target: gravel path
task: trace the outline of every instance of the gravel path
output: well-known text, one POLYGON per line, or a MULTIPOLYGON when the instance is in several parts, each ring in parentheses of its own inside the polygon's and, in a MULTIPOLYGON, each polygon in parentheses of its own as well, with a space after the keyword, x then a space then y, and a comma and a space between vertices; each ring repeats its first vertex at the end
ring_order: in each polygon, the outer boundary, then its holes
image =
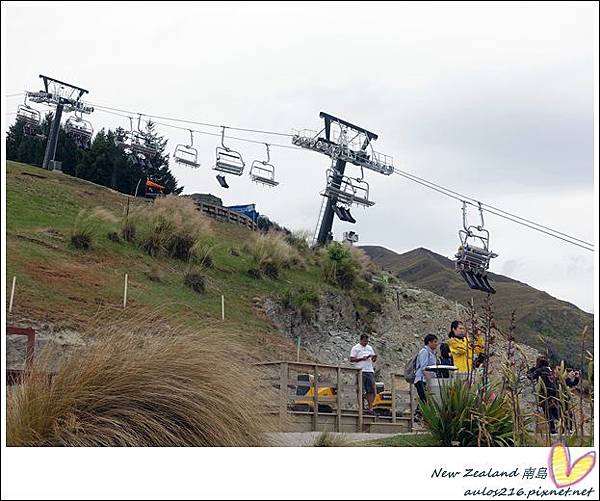
MULTIPOLYGON (((312 446, 319 437, 322 432, 290 432, 288 433, 270 433, 266 434, 270 445, 278 447, 303 447, 312 446)), ((369 441, 379 439, 395 436, 395 434, 356 433, 355 433, 330 433, 331 436, 342 436, 346 441, 351 442, 369 441)))

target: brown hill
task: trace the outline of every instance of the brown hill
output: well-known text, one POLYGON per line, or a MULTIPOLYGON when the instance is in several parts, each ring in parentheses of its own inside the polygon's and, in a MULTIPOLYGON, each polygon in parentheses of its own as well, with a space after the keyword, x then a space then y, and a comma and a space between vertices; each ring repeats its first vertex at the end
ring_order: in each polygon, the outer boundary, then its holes
MULTIPOLYGON (((493 297, 494 311, 500 328, 506 328, 512 311, 516 311, 517 329, 516 335, 518 340, 535 347, 557 359, 564 359, 571 365, 577 365, 580 357, 580 333, 587 324, 590 333, 586 345, 587 349, 593 351, 593 315, 585 312, 572 304, 553 297, 547 293, 534 288, 526 284, 502 275, 490 273, 491 280, 495 285, 497 292, 493 297)), ((450 259, 424 248, 417 248, 402 255, 380 246, 362 246, 361 248, 381 267, 409 283, 465 305, 473 298, 476 305, 481 305, 486 295, 468 288, 459 275, 454 270, 454 264, 450 259)))

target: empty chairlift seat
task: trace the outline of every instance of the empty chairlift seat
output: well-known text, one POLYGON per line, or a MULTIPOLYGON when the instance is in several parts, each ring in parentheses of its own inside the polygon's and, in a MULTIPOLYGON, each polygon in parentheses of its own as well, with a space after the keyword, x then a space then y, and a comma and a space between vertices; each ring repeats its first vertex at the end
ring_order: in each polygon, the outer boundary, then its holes
POLYGON ((276 187, 279 183, 275 179, 275 167, 270 162, 270 154, 269 145, 265 144, 267 151, 267 159, 263 161, 256 160, 255 159, 251 165, 250 174, 252 181, 272 187, 276 187))
POLYGON ((190 129, 190 136, 191 140, 189 145, 182 144, 178 144, 175 149, 173 156, 175 162, 180 164, 194 168, 200 167, 200 163, 198 161, 198 153, 197 149, 193 145, 193 133, 190 129))
POLYGON ((369 186, 367 182, 361 179, 354 179, 344 176, 337 178, 331 169, 327 171, 327 183, 325 191, 322 194, 323 196, 337 200, 341 203, 347 205, 357 205, 367 207, 373 206, 374 202, 369 199, 369 186))
POLYGON ((245 164, 240 153, 237 152, 228 148, 218 147, 216 149, 216 161, 214 169, 218 171, 239 176, 243 174, 245 164))

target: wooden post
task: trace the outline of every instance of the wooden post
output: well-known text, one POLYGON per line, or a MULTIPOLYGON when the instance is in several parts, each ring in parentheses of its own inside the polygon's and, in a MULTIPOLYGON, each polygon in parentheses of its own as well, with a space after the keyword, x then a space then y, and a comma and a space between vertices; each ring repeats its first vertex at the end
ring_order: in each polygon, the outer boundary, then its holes
POLYGON ((13 304, 14 296, 16 281, 16 276, 13 276, 11 291, 9 305, 9 313, 12 313, 13 304))
POLYGON ((279 385, 280 393, 280 406, 279 406, 280 424, 283 426, 286 418, 288 397, 287 393, 288 387, 288 363, 282 362, 280 366, 280 381, 279 385))
POLYGON ((393 372, 391 375, 391 387, 392 405, 391 403, 392 411, 392 423, 396 425, 396 398, 395 379, 395 375, 393 372))
POLYGON ((318 419, 318 367, 315 363, 314 369, 313 384, 314 397, 313 395, 313 428, 312 426, 313 431, 317 431, 318 419))
POLYGON ((124 285, 124 289, 123 306, 124 310, 126 308, 127 302, 128 282, 128 274, 125 274, 124 285))
POLYGON ((363 394, 362 373, 362 369, 357 371, 358 382, 358 431, 359 433, 363 431, 363 394))
POLYGON ((336 421, 336 431, 341 432, 342 411, 341 407, 342 401, 341 402, 342 387, 342 378, 341 367, 337 367, 337 373, 336 396, 336 410, 337 414, 336 421))
POLYGON ((225 308, 224 295, 221 295, 221 315, 223 321, 225 318, 225 308))

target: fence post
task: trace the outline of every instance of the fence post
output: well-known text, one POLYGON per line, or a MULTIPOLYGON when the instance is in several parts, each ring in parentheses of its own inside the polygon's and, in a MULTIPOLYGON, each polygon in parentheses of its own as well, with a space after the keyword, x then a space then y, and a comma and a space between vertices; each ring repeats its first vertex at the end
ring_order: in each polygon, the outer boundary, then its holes
POLYGON ((224 295, 221 295, 221 315, 223 321, 225 318, 225 308, 224 295))
POLYGON ((10 297, 9 308, 9 313, 12 313, 13 303, 15 289, 16 281, 16 276, 13 276, 11 291, 10 297))
POLYGON ((127 302, 128 282, 128 274, 125 274, 124 285, 124 289, 123 306, 124 310, 126 308, 127 302))
POLYGON ((396 401, 395 374, 393 373, 391 374, 391 378, 392 406, 391 404, 392 410, 392 423, 396 425, 396 401))
POLYGON ((336 395, 336 410, 337 414, 336 425, 336 431, 339 432, 341 431, 342 411, 341 406, 342 380, 341 367, 337 367, 337 372, 336 395))
POLYGON ((363 432, 363 394, 362 373, 362 369, 359 369, 357 373, 358 381, 358 432, 363 432))
POLYGON ((315 364, 314 368, 313 387, 314 394, 313 399, 313 431, 317 431, 318 419, 318 402, 319 398, 318 393, 318 366, 315 364))
POLYGON ((280 368, 280 406, 279 410, 280 420, 280 425, 283 426, 286 418, 288 397, 287 393, 288 387, 288 364, 282 361, 280 368))

